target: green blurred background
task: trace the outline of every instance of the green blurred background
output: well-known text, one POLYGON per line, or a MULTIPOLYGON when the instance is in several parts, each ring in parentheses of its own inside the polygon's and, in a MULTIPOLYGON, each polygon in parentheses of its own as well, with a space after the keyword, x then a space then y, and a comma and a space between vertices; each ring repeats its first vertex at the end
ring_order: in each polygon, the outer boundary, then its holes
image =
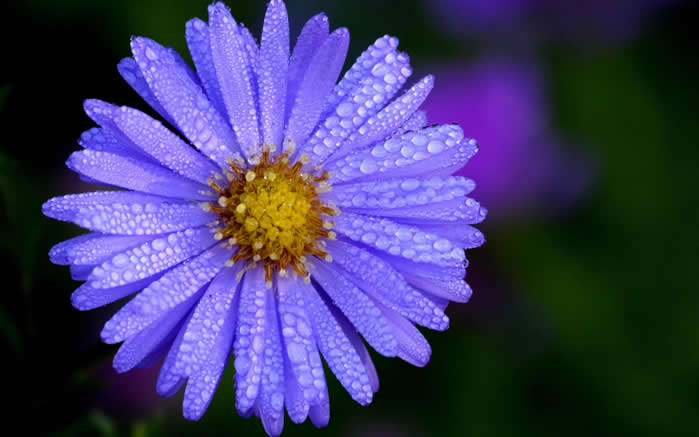
MULTIPOLYGON (((545 123, 562 139, 560 148, 582 157, 573 163, 584 169, 583 187, 563 200, 535 192, 525 199, 511 197, 518 209, 494 205, 483 227, 488 243, 470 253, 469 277, 475 293, 469 304, 450 306, 451 328, 444 333, 426 332, 433 347, 432 361, 423 369, 373 354, 382 386, 370 407, 355 405, 329 373, 332 418, 326 430, 286 422, 284 436, 458 436, 697 435, 699 407, 698 185, 699 69, 696 40, 699 9, 694 1, 676 1, 651 7, 628 1, 626 11, 644 7, 632 30, 619 35, 582 20, 574 31, 561 31, 560 15, 538 10, 503 23, 462 24, 467 33, 445 22, 452 10, 435 11, 446 3, 425 0, 383 1, 288 1, 292 31, 297 33, 306 18, 325 10, 333 27, 347 26, 353 35, 347 64, 384 32, 397 36, 417 70, 426 72, 434 65, 468 65, 490 56, 527 62, 540 72, 545 123)), ((208 1, 171 0, 103 2, 82 0, 24 0, 1 5, 3 60, 0 72, 0 251, 4 273, 0 309, 0 340, 5 361, 3 423, 6 430, 19 429, 30 435, 158 436, 163 435, 265 435, 259 420, 239 418, 234 411, 232 369, 228 369, 210 408, 200 422, 187 422, 180 414, 181 394, 163 400, 153 393, 157 368, 116 375, 109 366, 116 347, 99 344, 99 328, 116 306, 81 314, 70 306, 69 294, 77 287, 66 268, 50 264, 46 253, 53 244, 80 233, 77 227, 43 218, 39 205, 50 197, 88 188, 63 166, 80 133, 92 126, 82 111, 81 100, 93 97, 141 108, 145 107, 117 74, 115 64, 129 53, 129 36, 146 35, 185 53, 184 22, 194 16, 205 18, 208 1)), ((265 1, 228 1, 234 16, 259 33, 265 1)), ((525 149, 517 165, 526 167, 538 157, 525 149)), ((575 2, 557 4, 576 22, 575 2)), ((631 25, 621 19, 613 30, 631 25)))

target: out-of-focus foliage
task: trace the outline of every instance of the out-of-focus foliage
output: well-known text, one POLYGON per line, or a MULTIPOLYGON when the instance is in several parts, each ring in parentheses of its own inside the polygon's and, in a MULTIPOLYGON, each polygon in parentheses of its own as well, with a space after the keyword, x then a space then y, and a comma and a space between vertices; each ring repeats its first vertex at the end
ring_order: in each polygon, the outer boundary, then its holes
MULTIPOLYGON (((286 424, 284 436, 486 436, 693 435, 699 427, 699 241, 696 230, 699 220, 697 169, 699 156, 695 132, 699 122, 699 62, 694 45, 699 9, 694 1, 676 1, 645 12, 623 39, 605 43, 593 27, 571 39, 554 33, 492 32, 485 26, 464 35, 440 21, 436 3, 425 0, 387 1, 289 1, 292 31, 298 32, 305 18, 325 10, 333 27, 348 26, 352 35, 350 59, 385 32, 397 36, 419 74, 441 65, 470 66, 487 57, 536 66, 543 102, 543 123, 562 140, 550 143, 561 152, 586 157, 578 164, 589 169, 585 189, 562 209, 543 192, 533 195, 526 214, 504 214, 484 222, 487 245, 471 253, 468 278, 475 292, 470 303, 448 307, 453 326, 444 333, 426 333, 433 347, 432 362, 422 369, 374 355, 382 386, 371 407, 360 407, 329 377, 332 421, 327 429, 317 431, 309 424, 286 424)), ((0 302, 0 339, 9 368, 3 389, 11 403, 4 426, 39 435, 161 436, 178 435, 265 435, 258 421, 239 418, 233 408, 233 368, 228 368, 210 409, 199 423, 186 422, 180 415, 181 394, 165 401, 153 394, 157 368, 117 376, 109 367, 115 347, 99 344, 99 328, 119 304, 88 314, 71 309, 69 295, 77 286, 65 268, 49 264, 46 253, 53 244, 80 233, 75 227, 43 218, 39 205, 50 196, 90 189, 62 165, 80 133, 91 126, 80 104, 89 97, 145 108, 117 74, 115 64, 128 53, 131 34, 150 36, 185 53, 184 22, 194 16, 205 18, 208 1, 167 0, 110 2, 35 0, 11 2, 2 6, 3 67, 0 72, 0 140, 0 253, 3 265, 3 298, 0 302)), ((265 6, 263 0, 228 2, 236 17, 258 31, 265 6)), ((509 120, 523 114, 500 114, 503 133, 515 127, 509 120)), ((523 153, 519 165, 529 168, 540 155, 523 153)), ((501 145, 482 142, 481 148, 507 151, 501 145)), ((565 171, 550 186, 567 183, 565 171)), ((483 102, 461 101, 464 108, 483 102)), ((436 87, 443 86, 437 69, 436 87)))

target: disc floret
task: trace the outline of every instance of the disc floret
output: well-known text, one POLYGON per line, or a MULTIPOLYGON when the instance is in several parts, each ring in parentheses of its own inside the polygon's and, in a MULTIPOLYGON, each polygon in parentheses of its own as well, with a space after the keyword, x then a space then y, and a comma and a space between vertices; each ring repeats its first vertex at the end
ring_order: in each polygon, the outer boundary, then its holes
POLYGON ((317 176, 302 171, 309 158, 304 154, 297 162, 289 163, 289 151, 271 158, 269 148, 258 159, 252 159, 253 165, 248 167, 242 160, 229 160, 230 171, 225 172, 228 184, 221 185, 212 177, 208 184, 217 192, 217 201, 204 204, 203 208, 216 212, 219 217, 214 236, 217 240, 224 240, 233 247, 238 245, 238 250, 229 261, 229 265, 239 262, 248 262, 248 269, 261 262, 265 272, 265 277, 269 285, 274 271, 279 271, 280 275, 286 276, 288 267, 296 274, 308 279, 307 256, 317 256, 329 261, 330 257, 324 249, 324 238, 335 239, 335 233, 331 231, 333 224, 331 218, 340 212, 336 207, 323 204, 318 195, 329 190, 328 173, 324 171, 317 176))

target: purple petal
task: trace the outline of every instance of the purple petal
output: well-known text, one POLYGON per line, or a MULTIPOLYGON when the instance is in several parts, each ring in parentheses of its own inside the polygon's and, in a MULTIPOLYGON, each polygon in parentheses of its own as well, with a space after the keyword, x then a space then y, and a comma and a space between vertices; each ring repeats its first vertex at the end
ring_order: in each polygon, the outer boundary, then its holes
POLYGON ((413 286, 435 296, 452 301, 464 303, 468 301, 472 295, 472 291, 470 287, 463 279, 443 279, 413 274, 407 272, 403 272, 405 279, 413 286))
POLYGON ((223 264, 230 255, 230 250, 218 246, 178 266, 150 285, 127 304, 106 323, 101 333, 102 340, 107 343, 116 343, 122 341, 143 330, 162 315, 181 303, 191 298, 220 270, 223 264))
POLYGON ((431 355, 431 348, 428 342, 415 326, 398 313, 380 304, 378 304, 382 311, 389 321, 393 334, 398 341, 399 349, 398 356, 402 359, 416 366, 421 367, 425 366, 429 360, 431 355))
POLYGON ((403 316, 421 325, 437 330, 444 330, 448 328, 449 319, 435 304, 418 291, 408 285, 403 276, 382 259, 351 244, 340 241, 328 241, 327 252, 333 256, 333 263, 338 265, 348 273, 347 277, 358 287, 362 289, 369 295, 403 316))
POLYGON ((323 162, 341 146, 365 121, 378 112, 403 85, 412 72, 409 66, 408 56, 402 53, 389 52, 383 59, 377 61, 371 69, 359 80, 359 85, 338 102, 334 110, 324 114, 324 120, 308 143, 301 149, 309 155, 311 164, 319 164, 323 162))
POLYGON ((393 101, 379 112, 370 118, 356 131, 349 136, 328 159, 330 161, 338 159, 355 150, 359 150, 375 142, 386 138, 406 123, 427 97, 434 85, 434 79, 431 75, 425 77, 408 90, 400 97, 393 101))
POLYGON ((319 404, 327 395, 322 363, 317 348, 309 319, 304 308, 308 300, 307 294, 314 292, 312 285, 306 284, 299 280, 288 278, 279 278, 278 287, 279 313, 286 353, 291 372, 287 377, 296 379, 305 400, 309 405, 319 404))
POLYGON ((411 130, 415 131, 424 128, 427 124, 427 116, 425 111, 418 110, 401 126, 397 129, 396 134, 401 135, 406 132, 411 130))
POLYGON ((290 116, 293 104, 296 99, 297 93, 306 71, 318 49, 328 36, 329 26, 327 17, 322 13, 313 17, 306 22, 297 40, 293 50, 289 64, 286 109, 286 122, 290 116))
POLYGON ((212 55, 224 102, 228 113, 229 121, 235 132, 243 152, 248 157, 256 151, 260 143, 258 112, 254 99, 253 80, 250 69, 250 61, 238 30, 238 26, 225 5, 219 2, 209 6, 209 20, 212 55))
POLYGON ((236 330, 236 338, 234 343, 236 408, 241 415, 249 414, 258 398, 262 372, 264 347, 267 328, 266 305, 265 300, 270 291, 265 287, 264 272, 262 268, 256 268, 245 273, 240 294, 240 308, 236 330))
MULTIPOLYGON (((373 394, 369 375, 360 355, 349 339, 347 335, 357 335, 354 329, 345 331, 338 321, 345 317, 341 314, 333 314, 330 304, 323 299, 314 289, 314 291, 307 293, 308 303, 308 310, 318 346, 329 367, 354 400, 364 406, 371 402, 373 394)), ((323 403, 315 410, 322 419, 323 403)), ((315 409, 311 408, 310 412, 312 421, 316 423, 313 417, 315 409)))
POLYGON ((137 157, 145 161, 155 164, 158 163, 153 158, 147 155, 140 150, 132 143, 125 138, 117 138, 116 134, 108 129, 100 128, 92 128, 82 133, 78 141, 79 145, 86 149, 111 153, 131 157, 137 157))
POLYGON ((395 356, 397 352, 397 345, 389 330, 386 320, 371 299, 364 293, 350 282, 341 272, 325 261, 317 261, 312 264, 315 268, 312 272, 312 277, 323 289, 336 305, 362 335, 365 340, 379 353, 385 356, 395 356))
POLYGON ((133 58, 128 57, 121 60, 117 66, 117 68, 120 74, 129 85, 159 114, 172 125, 177 125, 160 103, 151 90, 137 63, 133 58))
POLYGON ((183 176, 203 184, 207 184, 207 179, 214 174, 218 173, 216 166, 209 160, 196 151, 158 121, 135 109, 124 106, 119 107, 97 100, 86 100, 85 109, 89 116, 103 127, 120 133, 143 152, 156 160, 164 166, 183 176))
POLYGON ((210 200, 210 195, 201 193, 211 192, 208 186, 181 177, 162 167, 135 159, 109 153, 90 150, 83 150, 71 154, 66 163, 71 170, 103 183, 137 191, 170 197, 187 199, 210 200))
POLYGON ((175 339, 171 346, 160 370, 156 384, 156 390, 158 394, 165 397, 169 397, 176 393, 186 380, 187 378, 175 372, 174 371, 174 364, 180 348, 186 328, 194 312, 190 312, 189 315, 179 330, 175 339))
POLYGON ((332 33, 323 43, 310 61, 309 65, 298 85, 298 92, 292 105, 286 133, 286 137, 299 145, 303 145, 317 124, 319 120, 328 96, 339 75, 346 56, 349 44, 349 34, 346 29, 342 28, 332 33))
POLYGON ((418 262, 431 263, 443 266, 451 266, 461 264, 465 258, 463 249, 454 246, 446 239, 430 233, 424 232, 418 227, 402 224, 386 219, 354 214, 345 211, 335 218, 335 229, 352 240, 363 243, 395 256, 418 262))
POLYGON ((208 407, 231 354, 238 309, 238 301, 234 299, 239 288, 235 278, 240 266, 236 268, 227 268, 217 275, 198 304, 191 319, 188 323, 179 348, 178 358, 175 364, 175 371, 180 374, 189 376, 183 403, 183 415, 190 420, 198 420, 208 407))
POLYGON ((435 176, 448 175, 464 165, 477 151, 477 144, 475 140, 465 139, 460 128, 454 125, 443 125, 424 129, 418 132, 406 132, 398 138, 392 138, 380 143, 369 149, 358 151, 332 162, 326 166, 326 170, 333 173, 331 182, 340 183, 351 181, 357 182, 426 175, 435 176))
MULTIPOLYGON (((295 377, 290 376, 285 378, 285 405, 289 416, 292 422, 299 424, 305 421, 309 412, 309 405, 304 396, 303 391, 295 377)), ((285 375, 293 375, 291 367, 288 357, 285 360, 285 375)))
POLYGON ((202 252, 216 243, 209 229, 205 227, 172 233, 165 237, 158 238, 117 254, 104 262, 93 270, 88 279, 90 287, 97 288, 112 288, 152 276, 170 268, 202 252))
POLYGON ((88 233, 62 242, 52 247, 49 253, 49 258, 54 264, 67 265, 71 264, 80 265, 93 265, 102 262, 103 260, 146 241, 153 239, 153 237, 141 236, 123 236, 109 235, 98 233, 88 233))
POLYGON ((186 25, 186 37, 188 48, 200 79, 203 87, 210 101, 221 115, 225 115, 226 113, 214 65, 211 51, 209 29, 206 23, 197 17, 188 21, 186 25))
POLYGON ((71 265, 69 269, 72 279, 78 281, 82 281, 87 279, 92 271, 97 265, 91 264, 93 265, 71 265))
POLYGON ((390 216, 393 210, 420 206, 462 198, 476 187, 472 180, 461 177, 433 177, 431 178, 418 178, 385 180, 341 185, 333 187, 332 196, 338 207, 344 210, 371 215, 380 214, 390 216))
POLYGON ((433 225, 429 224, 424 224, 420 226, 424 231, 432 233, 448 239, 451 242, 459 247, 466 249, 472 249, 480 246, 485 242, 485 238, 482 232, 472 226, 462 223, 447 223, 445 224, 437 224, 433 225))
POLYGON ((265 17, 260 45, 259 96, 260 116, 262 135, 264 144, 274 145, 281 148, 287 86, 287 75, 289 60, 289 28, 287 12, 283 1, 273 0, 269 2, 265 17))
POLYGON ((113 367, 117 372, 122 373, 132 369, 142 361, 154 350, 162 343, 172 341, 178 331, 177 327, 182 324, 183 320, 201 294, 201 291, 167 311, 141 331, 126 340, 115 356, 113 362, 113 367))
POLYGON ((260 393, 256 406, 264 428, 268 435, 275 437, 281 434, 284 422, 284 397, 285 387, 284 380, 286 376, 284 372, 284 363, 283 348, 275 300, 273 293, 267 292, 265 297, 266 305, 265 313, 267 318, 266 323, 264 354, 262 361, 263 370, 261 377, 260 393))
POLYGON ((130 295, 141 290, 158 279, 161 275, 159 274, 152 277, 137 281, 121 286, 108 289, 99 289, 91 287, 89 284, 85 283, 72 293, 71 298, 72 305, 78 310, 83 311, 94 309, 111 303, 130 295))
POLYGON ((165 198, 126 191, 103 191, 68 195, 49 199, 42 207, 42 211, 46 216, 63 221, 70 221, 91 230, 113 234, 138 235, 152 235, 168 233, 204 225, 216 219, 215 213, 203 211, 197 204, 182 203, 165 198))
POLYGON ((239 151, 235 138, 225 121, 197 84, 193 82, 187 73, 181 69, 169 51, 150 39, 139 37, 132 40, 131 45, 134 56, 152 91, 175 121, 178 128, 190 141, 208 157, 222 166, 226 166, 226 160, 239 151))

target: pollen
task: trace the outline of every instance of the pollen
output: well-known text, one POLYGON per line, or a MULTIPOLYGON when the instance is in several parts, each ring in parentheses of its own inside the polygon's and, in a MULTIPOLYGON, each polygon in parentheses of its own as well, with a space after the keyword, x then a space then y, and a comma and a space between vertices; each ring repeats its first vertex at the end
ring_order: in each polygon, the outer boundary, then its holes
POLYGON ((303 165, 308 162, 307 156, 302 155, 298 162, 291 163, 289 158, 290 150, 270 159, 270 147, 259 157, 251 160, 255 165, 246 168, 241 161, 229 160, 230 171, 226 171, 228 185, 222 186, 210 179, 209 184, 217 193, 217 201, 206 204, 206 208, 217 213, 219 217, 215 236, 217 240, 226 239, 239 248, 229 262, 244 262, 248 264, 261 263, 264 269, 266 281, 271 281, 274 271, 286 276, 288 269, 305 279, 308 275, 308 259, 313 256, 326 260, 332 259, 324 249, 324 239, 335 239, 331 217, 340 213, 334 205, 325 205, 317 196, 329 190, 328 172, 302 172, 303 165))

